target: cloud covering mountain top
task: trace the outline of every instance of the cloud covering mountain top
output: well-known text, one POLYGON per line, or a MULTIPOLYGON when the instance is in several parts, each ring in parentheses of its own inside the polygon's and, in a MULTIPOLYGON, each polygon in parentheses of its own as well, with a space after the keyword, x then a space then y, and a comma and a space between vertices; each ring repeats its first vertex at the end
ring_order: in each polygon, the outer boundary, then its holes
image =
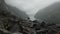
POLYGON ((25 11, 30 17, 30 18, 34 18, 34 16, 37 12, 38 10, 42 9, 51 4, 55 2, 60 1, 60 0, 5 0, 5 2, 9 5, 14 6, 20 9, 21 10, 25 11))

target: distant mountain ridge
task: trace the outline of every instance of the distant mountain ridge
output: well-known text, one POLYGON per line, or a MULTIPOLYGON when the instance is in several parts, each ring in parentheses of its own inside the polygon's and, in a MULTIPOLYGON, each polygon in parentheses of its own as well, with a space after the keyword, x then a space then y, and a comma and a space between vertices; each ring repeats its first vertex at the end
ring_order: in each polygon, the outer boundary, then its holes
POLYGON ((0 0, 0 10, 4 10, 8 12, 10 12, 14 15, 20 18, 24 19, 28 18, 28 15, 22 11, 18 9, 15 7, 8 5, 3 1, 5 0, 0 0))
POLYGON ((24 12, 15 7, 14 7, 7 5, 12 14, 20 18, 26 19, 24 18, 29 18, 27 14, 24 12))
POLYGON ((43 9, 38 11, 35 16, 35 18, 41 20, 52 23, 52 22, 55 23, 60 24, 60 2, 57 2, 43 9))

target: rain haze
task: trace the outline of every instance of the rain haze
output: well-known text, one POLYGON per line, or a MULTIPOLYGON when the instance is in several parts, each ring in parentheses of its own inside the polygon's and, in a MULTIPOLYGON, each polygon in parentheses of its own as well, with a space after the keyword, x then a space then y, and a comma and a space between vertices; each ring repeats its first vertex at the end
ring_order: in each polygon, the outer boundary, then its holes
POLYGON ((56 2, 60 1, 60 0, 5 0, 5 2, 9 5, 16 7, 21 10, 23 10, 27 15, 28 13, 28 15, 31 19, 32 20, 36 19, 34 17, 34 16, 38 11, 39 10, 40 10, 54 3, 55 2, 56 2))

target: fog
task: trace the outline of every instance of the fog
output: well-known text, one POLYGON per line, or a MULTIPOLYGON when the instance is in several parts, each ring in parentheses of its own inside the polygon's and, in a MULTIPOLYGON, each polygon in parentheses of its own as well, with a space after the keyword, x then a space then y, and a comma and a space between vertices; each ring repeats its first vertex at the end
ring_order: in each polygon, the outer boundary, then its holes
POLYGON ((60 0, 5 0, 5 2, 9 5, 16 7, 19 9, 24 11, 24 13, 25 11, 27 15, 28 14, 32 21, 33 20, 35 19, 34 16, 38 11, 39 10, 40 10, 54 3, 55 2, 60 1, 60 0))

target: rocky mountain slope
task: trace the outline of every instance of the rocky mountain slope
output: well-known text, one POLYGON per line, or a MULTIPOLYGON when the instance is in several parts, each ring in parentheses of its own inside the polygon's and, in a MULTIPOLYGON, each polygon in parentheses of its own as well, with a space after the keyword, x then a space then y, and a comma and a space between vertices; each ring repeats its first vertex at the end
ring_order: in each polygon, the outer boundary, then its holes
POLYGON ((1 1, 0 8, 5 10, 5 11, 9 12, 14 15, 20 18, 26 19, 27 17, 28 19, 28 15, 22 11, 16 8, 17 7, 13 7, 9 5, 8 5, 3 1, 1 1))
POLYGON ((35 16, 35 18, 40 20, 40 19, 44 21, 52 23, 53 22, 57 24, 60 24, 60 2, 55 2, 57 3, 54 3, 51 5, 41 10, 39 10, 35 16))
POLYGON ((7 7, 8 7, 10 12, 14 15, 20 18, 27 19, 25 18, 29 18, 27 14, 24 12, 20 10, 15 7, 14 7, 7 5, 7 7))
POLYGON ((36 20, 35 21, 32 21, 28 19, 22 19, 22 18, 18 18, 18 17, 10 13, 9 10, 7 9, 8 8, 4 2, 4 1, 0 0, 2 2, 0 3, 0 7, 2 7, 2 8, 0 8, 0 34, 60 34, 60 26, 56 24, 53 23, 52 24, 48 24, 48 23, 42 22, 40 23, 41 22, 36 20), (3 3, 3 4, 2 3, 3 3), (2 6, 1 6, 2 5, 2 6))

